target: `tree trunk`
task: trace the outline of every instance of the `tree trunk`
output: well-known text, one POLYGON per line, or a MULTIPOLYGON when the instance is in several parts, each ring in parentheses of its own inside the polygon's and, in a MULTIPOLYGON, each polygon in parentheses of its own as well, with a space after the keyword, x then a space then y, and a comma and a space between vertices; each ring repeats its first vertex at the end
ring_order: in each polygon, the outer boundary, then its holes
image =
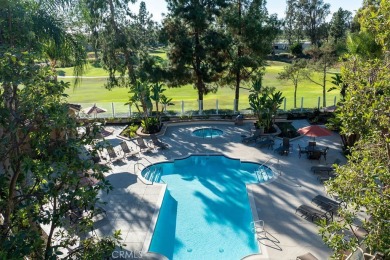
MULTIPOLYGON (((6 146, 7 151, 5 155, 2 159, 3 168, 6 170, 6 175, 10 176, 9 177, 8 188, 8 193, 6 207, 3 212, 4 222, 2 226, 2 233, 9 232, 11 225, 11 217, 14 207, 15 207, 14 202, 15 193, 17 180, 19 176, 20 172, 20 161, 18 160, 19 156, 18 133, 15 129, 3 128, 2 134, 5 138, 7 135, 9 139, 8 147, 6 146)), ((12 86, 9 82, 2 85, 4 90, 3 95, 4 100, 4 105, 9 111, 9 121, 11 126, 14 122, 14 117, 17 104, 15 103, 17 92, 17 86, 12 86)))
POLYGON ((323 94, 322 92, 323 96, 323 107, 326 107, 326 78, 327 66, 325 63, 323 73, 323 94))
MULTIPOLYGON (((200 102, 199 108, 202 112, 203 110, 203 97, 205 90, 205 88, 203 80, 203 76, 201 70, 201 62, 200 58, 198 54, 195 54, 195 71, 197 79, 196 86, 198 93, 198 99, 200 102)), ((198 53, 198 51, 200 48, 200 44, 199 33, 198 29, 196 29, 195 34, 195 52, 198 53)))
MULTIPOLYGON (((236 72, 236 79, 235 94, 234 111, 238 111, 239 98, 240 94, 239 92, 241 77, 241 68, 240 66, 236 72)), ((241 0, 239 0, 238 3, 238 10, 239 24, 239 28, 238 35, 241 36, 242 34, 242 29, 241 18, 242 14, 241 9, 241 0)), ((240 58, 242 55, 242 50, 240 45, 239 44, 237 51, 237 58, 240 58)))
POLYGON ((96 47, 94 47, 94 52, 95 62, 98 62, 99 58, 98 56, 98 52, 96 47))
POLYGON ((297 106, 296 104, 297 94, 297 84, 295 84, 294 89, 294 108, 298 107, 297 106))
MULTIPOLYGON (((50 255, 49 254, 49 250, 50 252, 52 238, 54 233, 55 225, 54 223, 51 223, 50 229, 47 240, 45 252, 45 259, 49 259, 50 255)), ((53 207, 52 212, 53 210, 53 215, 57 214, 57 199, 54 195, 53 207)))

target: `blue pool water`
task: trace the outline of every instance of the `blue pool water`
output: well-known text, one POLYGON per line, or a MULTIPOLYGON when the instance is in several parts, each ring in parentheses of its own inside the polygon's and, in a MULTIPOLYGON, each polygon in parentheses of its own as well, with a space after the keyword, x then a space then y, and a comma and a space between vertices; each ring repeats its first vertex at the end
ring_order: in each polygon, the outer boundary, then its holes
POLYGON ((167 189, 160 212, 149 250, 166 256, 170 259, 240 259, 247 255, 260 252, 250 227, 252 216, 245 184, 267 181, 274 175, 268 167, 259 168, 259 164, 232 159, 222 156, 191 156, 185 159, 155 164, 143 170, 144 177, 153 181, 164 181, 167 185, 167 189))
POLYGON ((195 130, 192 133, 192 135, 199 137, 206 138, 214 138, 222 135, 223 133, 223 131, 219 129, 213 128, 209 128, 203 128, 195 130))

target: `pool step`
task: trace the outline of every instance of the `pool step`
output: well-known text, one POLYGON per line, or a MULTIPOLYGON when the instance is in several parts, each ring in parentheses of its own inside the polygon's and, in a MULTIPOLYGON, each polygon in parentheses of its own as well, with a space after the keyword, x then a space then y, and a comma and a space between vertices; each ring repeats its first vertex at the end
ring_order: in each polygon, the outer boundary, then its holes
POLYGON ((161 168, 150 169, 146 172, 145 177, 148 180, 152 182, 160 182, 162 172, 162 168, 160 167, 161 168))

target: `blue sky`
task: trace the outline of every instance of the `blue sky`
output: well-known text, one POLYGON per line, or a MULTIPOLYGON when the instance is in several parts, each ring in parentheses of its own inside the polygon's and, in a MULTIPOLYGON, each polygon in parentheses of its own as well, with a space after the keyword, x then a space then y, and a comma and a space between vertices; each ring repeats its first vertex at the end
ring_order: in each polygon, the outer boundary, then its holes
MULTIPOLYGON (((341 7, 342 8, 350 11, 354 13, 354 11, 361 7, 363 0, 324 0, 325 3, 329 3, 331 6, 331 11, 332 13, 336 11, 341 7)), ((161 21, 162 18, 161 13, 167 13, 166 3, 165 0, 142 0, 146 3, 146 7, 149 12, 153 14, 153 19, 156 21, 161 21)), ((270 13, 277 13, 279 18, 283 18, 286 5, 286 0, 267 0, 267 8, 270 13)), ((135 4, 131 7, 133 11, 138 12, 140 0, 135 4)), ((330 19, 331 15, 327 18, 330 19)))

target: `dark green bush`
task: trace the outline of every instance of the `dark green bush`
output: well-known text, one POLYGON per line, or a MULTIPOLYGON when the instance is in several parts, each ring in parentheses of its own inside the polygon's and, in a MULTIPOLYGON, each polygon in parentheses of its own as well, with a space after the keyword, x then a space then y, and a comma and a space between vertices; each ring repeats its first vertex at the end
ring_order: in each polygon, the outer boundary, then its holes
POLYGON ((290 46, 290 51, 293 55, 298 57, 302 56, 303 52, 303 47, 301 43, 295 43, 290 46))

